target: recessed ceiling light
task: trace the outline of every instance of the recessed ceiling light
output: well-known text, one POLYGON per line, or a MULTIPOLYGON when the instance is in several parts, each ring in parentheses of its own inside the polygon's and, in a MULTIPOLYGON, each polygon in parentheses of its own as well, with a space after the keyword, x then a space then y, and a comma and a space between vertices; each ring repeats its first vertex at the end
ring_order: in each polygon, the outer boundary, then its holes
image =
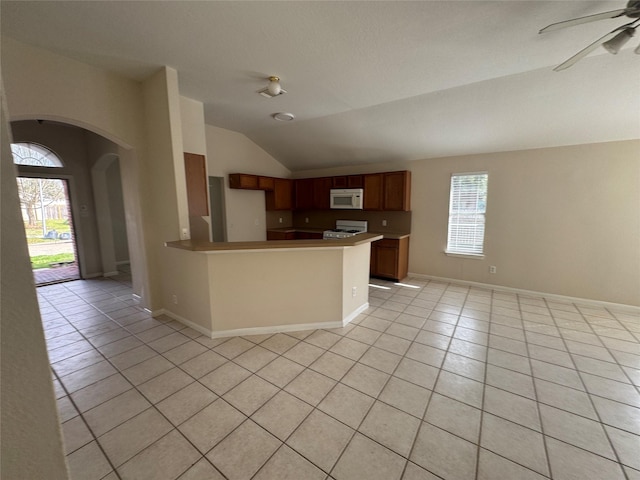
POLYGON ((280 113, 276 113, 271 116, 276 120, 281 121, 291 121, 295 119, 295 115, 291 113, 288 113, 282 112, 280 113))

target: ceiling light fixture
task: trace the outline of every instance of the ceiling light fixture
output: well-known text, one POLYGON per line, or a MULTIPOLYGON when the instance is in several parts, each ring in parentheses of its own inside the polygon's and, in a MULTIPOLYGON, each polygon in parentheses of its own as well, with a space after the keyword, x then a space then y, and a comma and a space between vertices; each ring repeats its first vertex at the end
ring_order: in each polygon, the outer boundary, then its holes
POLYGON ((267 87, 268 92, 274 96, 279 95, 282 89, 280 84, 279 81, 280 81, 279 77, 275 76, 270 76, 269 79, 269 83, 267 87))
POLYGON ((610 40, 602 44, 602 45, 609 53, 613 54, 617 54, 620 50, 635 34, 635 27, 630 27, 623 30, 610 40))
MULTIPOLYGON (((635 29, 640 26, 640 0, 629 0, 624 8, 576 18, 551 24, 540 30, 539 33, 548 32, 605 19, 610 19, 619 18, 625 16, 632 19, 631 22, 614 29, 589 45, 564 62, 553 69, 555 71, 560 71, 568 68, 572 66, 580 60, 596 50, 602 45, 609 53, 617 54, 635 33, 635 29)), ((640 45, 634 50, 636 54, 640 54, 640 45)))
POLYGON ((280 83, 280 77, 275 76, 268 77, 269 82, 267 86, 263 89, 258 91, 259 94, 267 98, 271 98, 287 93, 282 87, 280 83))
POLYGON ((295 115, 291 113, 281 112, 280 113, 276 113, 271 116, 276 120, 281 121, 291 121, 295 119, 295 115))

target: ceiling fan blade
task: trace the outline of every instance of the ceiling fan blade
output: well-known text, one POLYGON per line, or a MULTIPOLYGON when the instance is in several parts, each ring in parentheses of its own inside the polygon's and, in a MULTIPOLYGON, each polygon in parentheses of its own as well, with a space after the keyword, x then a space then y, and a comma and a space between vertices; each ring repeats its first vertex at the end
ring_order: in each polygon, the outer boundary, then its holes
POLYGON ((621 30, 625 29, 629 25, 625 25, 625 26, 617 28, 605 35, 588 46, 564 62, 553 69, 555 71, 560 71, 568 68, 572 66, 580 60, 596 49, 604 43, 608 41, 618 34, 621 30))
POLYGON ((596 14, 577 18, 552 24, 545 27, 538 32, 543 33, 577 25, 604 19, 616 18, 625 15, 628 9, 619 9, 615 10, 596 14))

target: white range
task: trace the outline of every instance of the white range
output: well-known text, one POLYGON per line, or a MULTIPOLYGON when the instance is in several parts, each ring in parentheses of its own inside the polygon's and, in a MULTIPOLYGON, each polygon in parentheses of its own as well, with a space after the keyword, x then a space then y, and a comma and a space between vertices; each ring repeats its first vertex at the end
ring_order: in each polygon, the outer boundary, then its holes
POLYGON ((349 220, 336 220, 336 229, 326 230, 323 233, 323 239, 341 239, 350 237, 358 234, 367 232, 368 223, 367 221, 349 220))

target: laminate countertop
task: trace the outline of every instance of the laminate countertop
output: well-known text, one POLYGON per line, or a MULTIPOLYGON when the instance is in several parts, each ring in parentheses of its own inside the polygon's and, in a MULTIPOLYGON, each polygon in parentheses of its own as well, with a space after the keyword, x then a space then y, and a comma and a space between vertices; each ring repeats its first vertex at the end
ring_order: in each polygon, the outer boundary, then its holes
MULTIPOLYGON (((304 233, 322 233, 326 230, 308 228, 283 227, 285 228, 270 228, 266 231, 285 233, 301 232, 304 233)), ((409 237, 411 233, 395 232, 379 232, 369 231, 366 233, 371 234, 380 235, 387 239, 399 239, 409 237)))
MULTIPOLYGON (((326 240, 316 239, 294 240, 253 241, 249 242, 215 242, 188 240, 183 240, 166 242, 165 246, 173 248, 198 252, 215 252, 241 250, 263 250, 278 249, 311 248, 350 247, 360 245, 369 242, 373 242, 383 238, 383 234, 369 233, 364 233, 343 239, 334 239, 326 240)), ((291 231, 300 231, 293 228, 291 231)))

